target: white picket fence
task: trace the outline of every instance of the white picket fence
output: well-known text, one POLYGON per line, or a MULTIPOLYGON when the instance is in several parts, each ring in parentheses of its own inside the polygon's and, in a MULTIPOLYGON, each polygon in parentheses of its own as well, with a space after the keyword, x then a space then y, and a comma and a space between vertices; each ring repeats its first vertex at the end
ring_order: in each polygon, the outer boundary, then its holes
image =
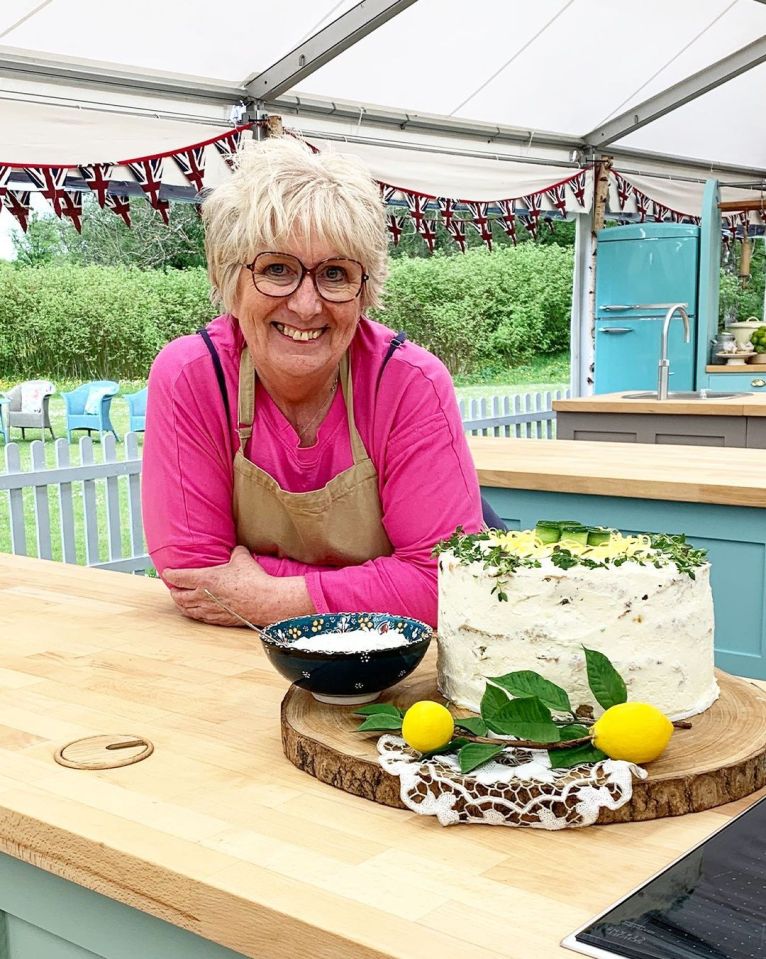
POLYGON ((551 407, 554 400, 568 398, 571 394, 568 388, 563 390, 518 394, 513 396, 460 399, 459 405, 465 433, 472 435, 553 439, 555 435, 555 413, 551 407))
MULTIPOLYGON (((142 526, 140 492, 142 461, 136 434, 128 433, 119 449, 113 434, 104 435, 98 459, 91 437, 83 437, 79 442, 80 464, 71 465, 68 441, 60 439, 53 444, 55 465, 49 466, 46 461, 46 444, 38 440, 30 443, 30 465, 22 470, 19 444, 9 443, 5 448, 5 472, 0 474, 0 496, 5 490, 10 539, 0 550, 10 546, 10 552, 113 570, 142 573, 153 566, 145 549, 142 526), (77 548, 77 530, 83 530, 84 547, 77 548)), ((569 389, 499 397, 460 400, 460 409, 465 431, 469 434, 551 439, 555 436, 555 418, 552 401, 570 396, 569 389)))
POLYGON ((54 442, 55 465, 51 467, 46 464, 46 444, 38 440, 30 444, 30 466, 22 470, 19 444, 9 443, 5 448, 5 473, 0 473, 0 491, 6 491, 11 553, 72 562, 84 561, 89 566, 126 572, 142 572, 153 565, 145 551, 141 518, 141 460, 136 433, 127 433, 119 459, 115 437, 107 433, 100 444, 100 463, 96 457, 90 436, 80 439, 80 465, 71 465, 69 445, 64 438, 54 442), (84 530, 84 556, 78 557, 76 531, 79 527, 84 530), (30 554, 28 529, 32 524, 35 548, 30 554))

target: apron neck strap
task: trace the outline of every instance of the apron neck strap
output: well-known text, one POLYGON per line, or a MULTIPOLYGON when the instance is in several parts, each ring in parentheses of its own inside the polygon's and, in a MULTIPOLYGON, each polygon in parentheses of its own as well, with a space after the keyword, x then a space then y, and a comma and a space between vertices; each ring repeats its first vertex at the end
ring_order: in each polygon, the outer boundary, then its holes
MULTIPOLYGON (((257 375, 255 371, 249 349, 245 345, 240 356, 238 395, 238 431, 240 448, 244 452, 245 446, 252 434, 255 406, 255 385, 257 375)), ((354 465, 369 457, 356 427, 353 402, 353 389, 348 351, 343 354, 340 363, 339 380, 346 408, 354 465)))

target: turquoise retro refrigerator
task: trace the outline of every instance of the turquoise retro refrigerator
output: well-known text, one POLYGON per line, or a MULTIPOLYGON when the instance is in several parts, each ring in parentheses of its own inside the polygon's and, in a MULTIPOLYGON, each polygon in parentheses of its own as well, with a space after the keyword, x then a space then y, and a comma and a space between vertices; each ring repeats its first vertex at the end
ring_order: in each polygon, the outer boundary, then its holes
POLYGON ((596 284, 595 393, 604 393, 629 390, 656 390, 663 321, 668 305, 686 302, 690 321, 691 341, 685 344, 683 321, 677 316, 671 321, 668 343, 670 366, 669 390, 693 390, 696 350, 700 229, 696 226, 668 223, 645 223, 605 229, 598 233, 596 284))

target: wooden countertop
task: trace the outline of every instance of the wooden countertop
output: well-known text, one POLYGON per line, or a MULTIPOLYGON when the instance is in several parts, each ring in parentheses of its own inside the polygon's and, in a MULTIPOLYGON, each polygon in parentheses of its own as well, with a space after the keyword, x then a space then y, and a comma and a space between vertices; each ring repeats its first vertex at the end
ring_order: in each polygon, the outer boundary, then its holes
POLYGON ((496 487, 728 505, 766 507, 766 450, 580 441, 469 437, 469 444, 482 486, 496 487))
POLYGON ((710 398, 703 400, 670 399, 663 401, 648 399, 626 399, 623 392, 553 400, 553 409, 558 412, 629 413, 689 415, 766 416, 766 390, 762 393, 753 393, 726 398, 710 398))
POLYGON ((448 959, 564 959, 558 941, 740 812, 761 795, 711 811, 675 819, 555 832, 479 826, 440 827, 434 819, 376 805, 333 789, 298 771, 281 754, 278 707, 286 686, 246 631, 201 625, 181 618, 158 580, 0 554, 0 597, 3 613, 0 652, 0 850, 257 959, 421 959, 432 954, 448 959), (89 773, 55 765, 54 749, 74 738, 110 732, 141 734, 155 743, 155 753, 142 763, 113 770, 89 773))

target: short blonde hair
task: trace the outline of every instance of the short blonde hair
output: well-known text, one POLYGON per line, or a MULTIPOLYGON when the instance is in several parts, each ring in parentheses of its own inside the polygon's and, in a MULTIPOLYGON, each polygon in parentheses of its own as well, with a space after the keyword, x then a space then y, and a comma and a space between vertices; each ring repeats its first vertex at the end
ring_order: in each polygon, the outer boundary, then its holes
POLYGON ((280 249, 284 243, 299 235, 327 242, 343 255, 361 262, 369 278, 360 295, 360 311, 380 306, 383 285, 387 274, 387 236, 384 205, 377 185, 364 165, 353 156, 330 153, 313 154, 305 144, 289 136, 285 136, 247 144, 239 154, 233 175, 209 194, 202 204, 208 271, 214 297, 228 312, 234 312, 240 269, 260 252, 280 249))

